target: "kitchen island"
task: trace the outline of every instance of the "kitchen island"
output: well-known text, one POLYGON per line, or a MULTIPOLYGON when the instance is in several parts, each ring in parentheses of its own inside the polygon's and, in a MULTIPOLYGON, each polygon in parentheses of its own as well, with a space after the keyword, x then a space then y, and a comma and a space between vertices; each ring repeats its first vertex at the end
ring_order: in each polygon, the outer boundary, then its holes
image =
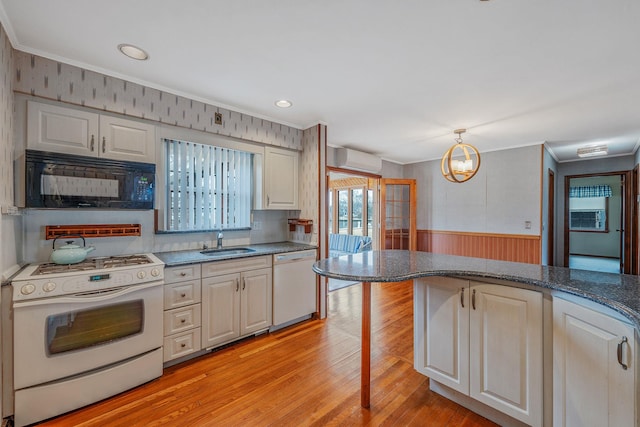
MULTIPOLYGON (((636 334, 640 327, 640 280, 637 276, 603 273, 555 267, 419 252, 395 250, 385 250, 367 252, 321 260, 314 264, 315 273, 331 278, 345 280, 359 281, 363 283, 362 302, 361 407, 369 407, 370 388, 371 304, 371 282, 394 282, 413 280, 415 284, 423 278, 437 276, 448 278, 461 278, 495 282, 504 285, 518 286, 550 295, 565 295, 579 297, 606 307, 619 315, 635 328, 636 334)), ((461 300, 463 308, 467 300, 461 300)), ((460 298, 464 298, 464 289, 460 298)))

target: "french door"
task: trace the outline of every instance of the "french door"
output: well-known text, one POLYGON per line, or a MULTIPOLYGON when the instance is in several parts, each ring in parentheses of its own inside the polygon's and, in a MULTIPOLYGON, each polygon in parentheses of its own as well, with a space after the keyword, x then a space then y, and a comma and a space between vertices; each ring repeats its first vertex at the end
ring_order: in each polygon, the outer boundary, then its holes
POLYGON ((413 179, 380 179, 380 249, 394 249, 417 250, 416 213, 416 181, 413 179))

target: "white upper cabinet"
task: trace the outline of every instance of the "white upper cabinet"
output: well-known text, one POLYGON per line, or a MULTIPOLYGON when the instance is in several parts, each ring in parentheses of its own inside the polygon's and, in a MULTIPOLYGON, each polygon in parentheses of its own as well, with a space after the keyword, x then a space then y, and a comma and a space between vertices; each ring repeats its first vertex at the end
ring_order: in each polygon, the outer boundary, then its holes
POLYGON ((118 160, 122 160, 135 161, 147 163, 155 163, 155 147, 154 143, 155 135, 155 126, 146 123, 124 119, 112 116, 100 115, 100 151, 98 155, 118 160))
POLYGON ((265 147, 263 209, 285 210, 298 209, 298 161, 299 153, 296 151, 281 149, 273 147, 265 147))
POLYGON ((31 101, 27 102, 27 148, 32 149, 78 155, 102 157, 118 160, 133 161, 148 163, 155 163, 155 126, 147 123, 65 107, 31 101))
POLYGON ((27 106, 28 115, 27 128, 27 148, 48 151, 79 155, 91 156, 95 155, 98 138, 99 122, 99 114, 46 104, 28 101, 27 106))
POLYGON ((633 326, 624 322, 586 307, 558 298, 553 299, 553 425, 558 427, 571 426, 617 427, 636 426, 636 390, 634 386, 637 356, 633 356, 636 350, 633 326))

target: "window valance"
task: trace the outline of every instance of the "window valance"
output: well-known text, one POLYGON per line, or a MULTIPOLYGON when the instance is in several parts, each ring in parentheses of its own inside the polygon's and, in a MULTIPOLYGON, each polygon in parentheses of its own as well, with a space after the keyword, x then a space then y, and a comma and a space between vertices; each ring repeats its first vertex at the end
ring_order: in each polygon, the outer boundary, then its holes
POLYGON ((612 197, 612 188, 608 185, 593 185, 591 186, 586 186, 570 187, 569 197, 574 198, 601 197, 612 197))

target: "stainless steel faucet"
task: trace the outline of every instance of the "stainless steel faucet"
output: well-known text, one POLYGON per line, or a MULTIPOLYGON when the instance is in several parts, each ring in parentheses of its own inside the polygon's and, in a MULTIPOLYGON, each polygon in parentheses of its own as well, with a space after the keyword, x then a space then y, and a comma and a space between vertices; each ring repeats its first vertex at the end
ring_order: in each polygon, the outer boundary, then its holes
POLYGON ((222 244, 223 234, 221 230, 220 230, 217 235, 217 249, 221 249, 222 248, 222 244))

